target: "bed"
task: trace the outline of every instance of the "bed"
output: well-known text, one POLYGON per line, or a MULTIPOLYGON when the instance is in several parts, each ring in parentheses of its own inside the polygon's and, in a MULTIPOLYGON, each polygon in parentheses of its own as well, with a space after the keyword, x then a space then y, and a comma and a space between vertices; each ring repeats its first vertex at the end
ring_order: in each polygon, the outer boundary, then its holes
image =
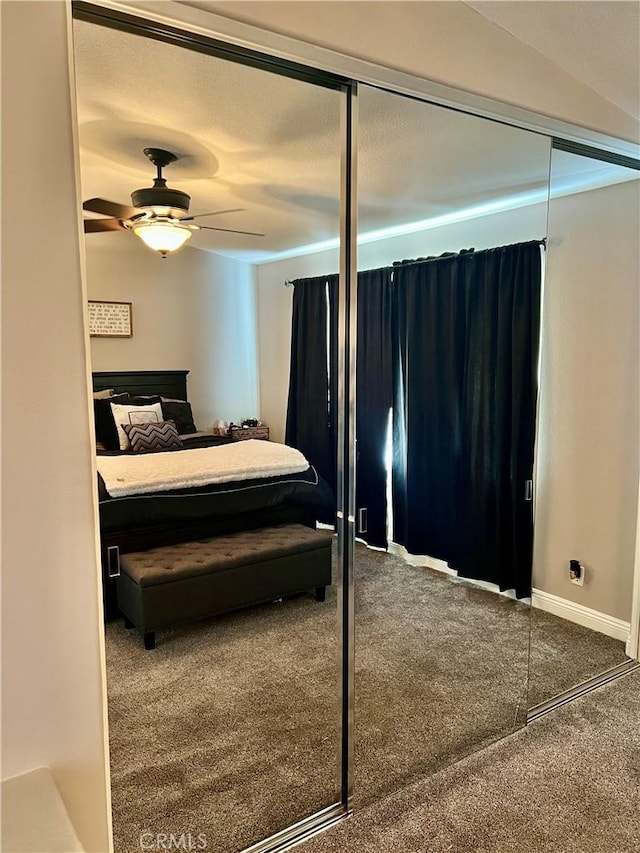
MULTIPOLYGON (((114 576, 118 575, 120 555, 242 531, 293 523, 315 528, 317 519, 333 502, 331 491, 311 465, 304 470, 284 475, 252 477, 245 471, 241 479, 185 488, 166 488, 119 496, 111 494, 102 476, 98 473, 98 488, 105 613, 108 619, 118 615, 114 576)), ((125 394, 134 399, 160 398, 163 412, 179 401, 188 403, 187 370, 95 372, 93 376, 94 395, 111 391, 126 404, 125 394)), ((192 421, 189 433, 180 435, 183 446, 170 452, 173 465, 183 451, 222 447, 230 443, 230 439, 196 431, 192 421)), ((106 467, 105 457, 126 455, 131 452, 112 447, 98 449, 98 455, 106 467)), ((98 411, 109 406, 109 397, 94 403, 98 422, 98 411)), ((165 454, 149 454, 161 461, 165 454)), ((248 445, 261 442, 241 442, 248 445)))

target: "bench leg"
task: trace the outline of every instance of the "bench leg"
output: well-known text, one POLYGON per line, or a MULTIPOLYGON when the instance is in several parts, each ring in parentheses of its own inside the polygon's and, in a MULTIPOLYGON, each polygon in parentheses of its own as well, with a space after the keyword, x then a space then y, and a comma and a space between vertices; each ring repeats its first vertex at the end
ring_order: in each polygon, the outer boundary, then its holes
POLYGON ((135 626, 133 622, 126 616, 124 616, 124 627, 127 629, 133 629, 135 626))
POLYGON ((320 586, 315 588, 314 597, 316 601, 321 602, 325 601, 326 595, 326 586, 320 586))
POLYGON ((143 635, 144 646, 145 650, 154 650, 156 647, 155 634, 154 630, 149 632, 144 632, 143 635))

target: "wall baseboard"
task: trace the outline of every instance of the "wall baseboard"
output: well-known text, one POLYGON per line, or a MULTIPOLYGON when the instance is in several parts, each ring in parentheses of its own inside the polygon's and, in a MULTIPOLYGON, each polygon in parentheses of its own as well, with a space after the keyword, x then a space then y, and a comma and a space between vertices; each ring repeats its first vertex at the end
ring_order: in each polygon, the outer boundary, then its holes
POLYGON ((532 606, 562 618, 626 643, 630 635, 630 623, 624 621, 568 600, 534 588, 532 592, 532 606))

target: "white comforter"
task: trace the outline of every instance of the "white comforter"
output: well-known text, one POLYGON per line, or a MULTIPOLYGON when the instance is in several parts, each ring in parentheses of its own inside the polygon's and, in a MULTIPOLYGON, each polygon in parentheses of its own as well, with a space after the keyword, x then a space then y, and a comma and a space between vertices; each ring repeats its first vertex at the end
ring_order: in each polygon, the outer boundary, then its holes
POLYGON ((214 447, 134 455, 110 456, 97 456, 97 468, 111 497, 121 497, 151 492, 194 487, 237 480, 254 479, 303 472, 310 466, 301 452, 288 446, 268 441, 251 439, 214 447))

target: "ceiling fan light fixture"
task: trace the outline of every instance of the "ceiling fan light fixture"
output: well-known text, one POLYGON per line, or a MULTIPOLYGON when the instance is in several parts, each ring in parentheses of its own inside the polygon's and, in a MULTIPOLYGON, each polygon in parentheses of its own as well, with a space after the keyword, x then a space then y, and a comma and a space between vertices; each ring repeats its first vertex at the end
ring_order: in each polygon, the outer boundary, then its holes
POLYGON ((162 257, 166 258, 167 254, 180 249, 193 233, 188 227, 170 222, 158 221, 147 221, 131 226, 134 232, 149 248, 160 253, 162 257))

